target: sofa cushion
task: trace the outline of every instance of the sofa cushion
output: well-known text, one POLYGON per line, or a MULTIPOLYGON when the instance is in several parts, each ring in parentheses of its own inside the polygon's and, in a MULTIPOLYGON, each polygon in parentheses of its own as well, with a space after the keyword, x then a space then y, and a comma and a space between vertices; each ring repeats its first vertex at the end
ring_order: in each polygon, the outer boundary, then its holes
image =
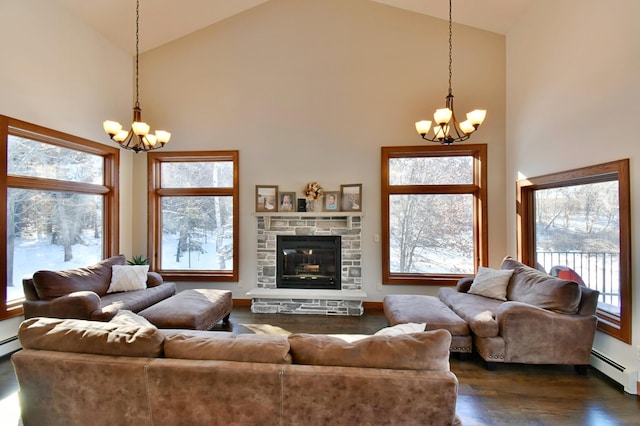
POLYGON ((294 363, 301 364, 314 365, 396 369, 449 371, 449 348, 452 336, 445 329, 425 332, 406 334, 395 336, 373 336, 353 342, 348 342, 342 339, 325 335, 305 334, 292 334, 288 336, 294 363))
POLYGON ((291 364, 290 346, 286 336, 270 335, 260 335, 246 334, 236 335, 232 333, 208 332, 201 331, 201 335, 188 333, 182 334, 172 334, 166 338, 164 349, 166 358, 190 359, 199 360, 217 360, 262 363, 291 364))
POLYGON ((92 313, 90 319, 100 321, 109 321, 119 311, 124 309, 137 313, 165 299, 170 297, 176 293, 176 285, 172 282, 165 282, 158 286, 148 288, 144 290, 110 293, 103 295, 100 300, 100 308, 92 313))
POLYGON ((49 300, 78 291, 92 291, 100 296, 104 295, 109 287, 113 265, 123 265, 126 260, 124 255, 117 255, 109 258, 90 266, 80 268, 57 271, 53 271, 43 270, 35 272, 33 276, 33 282, 39 299, 44 300, 49 300))
POLYGON ((482 296, 466 293, 462 293, 453 288, 448 287, 444 287, 439 289, 439 296, 441 301, 467 323, 470 330, 478 337, 494 337, 499 335, 499 326, 495 316, 499 308, 504 302, 499 300, 482 296), (489 321, 486 313, 487 311, 491 312, 491 318, 489 321))
POLYGON ((154 327, 130 325, 71 319, 39 318, 32 318, 21 323, 18 334, 21 345, 26 349, 32 349, 105 355, 141 357, 156 357, 161 356, 164 338, 164 334, 154 327))
POLYGON ((147 273, 149 269, 149 265, 112 265, 112 274, 110 284, 107 293, 110 293, 122 291, 132 291, 145 289, 147 286, 147 273))
POLYGON ((573 281, 556 278, 521 263, 507 256, 502 263, 502 269, 511 269, 515 272, 507 289, 507 299, 530 304, 545 309, 561 313, 569 314, 573 314, 577 313, 579 307, 581 296, 579 285, 573 281))
POLYGON ((469 289, 468 293, 505 301, 506 301, 507 287, 513 274, 513 270, 507 269, 496 270, 494 269, 483 267, 479 267, 478 272, 469 289))

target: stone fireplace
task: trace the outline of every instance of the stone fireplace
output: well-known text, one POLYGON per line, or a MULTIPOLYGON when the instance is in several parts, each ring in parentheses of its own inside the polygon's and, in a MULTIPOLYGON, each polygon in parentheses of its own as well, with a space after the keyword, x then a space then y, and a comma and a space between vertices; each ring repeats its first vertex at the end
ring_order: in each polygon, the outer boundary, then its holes
POLYGON ((362 213, 313 213, 300 212, 296 213, 256 213, 257 223, 257 266, 256 287, 246 294, 252 298, 252 313, 262 313, 324 314, 329 315, 362 315, 366 293, 362 290, 361 269, 361 227, 362 213))

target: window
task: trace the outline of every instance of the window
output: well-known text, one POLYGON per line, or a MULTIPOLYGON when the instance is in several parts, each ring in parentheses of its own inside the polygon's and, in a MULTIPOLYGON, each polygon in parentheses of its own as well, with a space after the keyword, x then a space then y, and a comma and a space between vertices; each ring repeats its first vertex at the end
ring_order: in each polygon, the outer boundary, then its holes
POLYGON ((149 248, 151 269, 159 271, 166 278, 187 280, 238 281, 238 228, 239 208, 238 151, 221 151, 219 152, 159 153, 153 152, 148 154, 148 164, 151 175, 149 197, 149 248))
POLYGON ((486 217, 486 144, 469 145, 390 147, 382 147, 382 251, 383 283, 390 284, 454 285, 460 277, 473 275, 479 265, 487 265, 486 217))
POLYGON ((557 276, 575 280, 600 292, 597 311, 598 329, 630 344, 631 328, 631 259, 629 160, 621 160, 609 163, 518 181, 519 255, 524 262, 557 276))
POLYGON ((0 162, 6 174, 0 187, 3 205, 0 209, 4 225, 0 230, 6 245, 1 251, 6 270, 0 304, 0 319, 21 315, 24 296, 21 279, 31 277, 34 272, 41 269, 60 270, 90 265, 116 253, 118 249, 117 194, 116 178, 119 158, 118 149, 0 115, 0 134, 4 143, 0 153, 0 162))

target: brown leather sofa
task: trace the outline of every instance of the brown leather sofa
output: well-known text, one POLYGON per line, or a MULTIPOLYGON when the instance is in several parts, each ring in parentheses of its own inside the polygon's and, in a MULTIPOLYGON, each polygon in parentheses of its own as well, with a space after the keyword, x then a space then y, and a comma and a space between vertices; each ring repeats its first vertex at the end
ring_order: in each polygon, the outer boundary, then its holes
POLYGON ((506 288, 506 301, 469 293, 475 278, 465 278, 459 281, 456 288, 440 288, 439 297, 450 309, 467 322, 472 334, 475 348, 490 368, 495 363, 560 364, 575 365, 578 372, 583 373, 589 361, 597 324, 596 310, 599 292, 572 281, 553 277, 508 257, 501 264, 501 270, 514 270, 506 288))
POLYGON ((108 321, 120 310, 128 310, 138 312, 175 294, 176 290, 175 283, 164 283, 161 275, 154 272, 147 272, 146 289, 141 290, 107 293, 111 280, 113 265, 124 265, 126 260, 124 255, 117 255, 104 260, 94 265, 83 268, 72 269, 61 271, 37 271, 32 278, 23 280, 23 286, 25 297, 23 304, 25 318, 41 317, 89 319, 101 321, 108 321))
POLYGON ((183 425, 311 425, 398 424, 443 425, 460 424, 455 412, 458 383, 456 376, 449 369, 450 334, 444 330, 405 334, 397 336, 372 336, 350 343, 337 337, 305 334, 285 336, 259 335, 237 335, 223 332, 180 330, 162 330, 146 325, 123 325, 116 322, 119 315, 110 322, 35 318, 22 322, 18 335, 24 349, 14 354, 12 360, 20 388, 19 397, 24 425, 183 425))

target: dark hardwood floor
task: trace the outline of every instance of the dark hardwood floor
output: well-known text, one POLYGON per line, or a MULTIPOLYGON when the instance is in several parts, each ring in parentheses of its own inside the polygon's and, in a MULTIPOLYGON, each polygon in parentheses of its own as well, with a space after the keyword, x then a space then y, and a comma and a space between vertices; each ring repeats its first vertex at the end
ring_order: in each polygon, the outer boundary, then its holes
MULTIPOLYGON (((464 426, 489 425, 640 425, 640 398, 624 393, 621 387, 594 369, 589 369, 586 376, 577 375, 572 366, 539 366, 510 364, 498 365, 495 371, 488 371, 479 357, 473 355, 470 359, 462 361, 452 355, 451 368, 459 380, 458 414, 464 426)), ((251 314, 248 307, 235 307, 228 326, 219 324, 213 329, 242 333, 251 333, 243 324, 270 324, 292 332, 343 334, 371 334, 387 325, 382 310, 368 309, 362 317, 343 317, 304 315, 251 314)), ((0 358, 0 403, 15 393, 18 388, 9 357, 0 358)), ((16 422, 6 424, 0 411, 0 425, 16 426, 16 422)))

